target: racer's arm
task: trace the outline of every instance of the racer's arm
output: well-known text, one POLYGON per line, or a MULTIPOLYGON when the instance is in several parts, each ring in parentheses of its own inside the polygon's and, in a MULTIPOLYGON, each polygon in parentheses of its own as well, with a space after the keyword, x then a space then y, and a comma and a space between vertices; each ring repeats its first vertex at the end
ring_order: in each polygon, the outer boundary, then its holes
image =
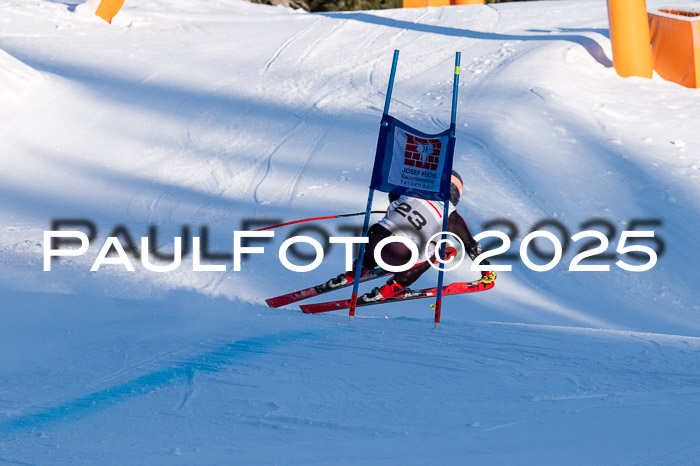
MULTIPOLYGON (((459 213, 456 210, 452 212, 448 218, 448 231, 457 235, 462 241, 464 243, 465 249, 470 258, 473 260, 483 252, 483 250, 480 243, 474 239, 468 228, 466 223, 459 213)), ((485 265, 489 265, 488 259, 481 262, 485 265)))

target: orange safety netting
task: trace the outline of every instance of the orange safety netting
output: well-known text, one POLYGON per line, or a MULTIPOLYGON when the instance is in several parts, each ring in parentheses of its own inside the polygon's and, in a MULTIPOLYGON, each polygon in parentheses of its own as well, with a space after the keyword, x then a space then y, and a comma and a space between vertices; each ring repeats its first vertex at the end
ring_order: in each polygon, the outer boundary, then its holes
POLYGON ((123 5, 124 0, 102 0, 95 13, 95 14, 111 24, 113 18, 119 11, 123 5))
POLYGON ((658 11, 665 13, 682 16, 691 17, 695 17, 700 16, 700 12, 698 11, 688 11, 684 10, 668 9, 659 9, 658 11))
POLYGON ((667 9, 649 13, 649 21, 651 34, 652 57, 654 70, 663 78, 680 84, 686 87, 695 88, 700 87, 700 12, 694 11, 671 10, 667 9))

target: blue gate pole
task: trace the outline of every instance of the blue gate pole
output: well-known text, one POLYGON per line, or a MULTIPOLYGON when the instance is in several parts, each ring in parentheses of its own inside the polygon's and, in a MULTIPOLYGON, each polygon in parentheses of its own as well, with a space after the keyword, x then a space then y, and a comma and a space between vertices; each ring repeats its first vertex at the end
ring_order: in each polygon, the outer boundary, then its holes
MULTIPOLYGON (((460 66, 461 52, 456 52, 453 90, 453 94, 450 129, 450 138, 455 138, 456 126, 456 113, 458 98, 458 89, 460 66)), ((441 314, 441 305, 443 293, 444 275, 444 264, 439 261, 438 286, 435 308, 434 325, 436 329, 439 329, 441 314)), ((446 233, 448 229, 449 199, 444 202, 443 223, 441 239, 446 240, 446 233)), ((445 258, 446 243, 442 241, 440 248, 439 257, 445 258)), ((448 175, 451 177, 451 173, 448 175)))
MULTIPOLYGON (((367 243, 361 243, 356 264, 355 276, 349 311, 349 319, 352 320, 355 314, 356 307, 363 260, 367 243)), ((395 50, 394 52, 389 82, 384 106, 383 115, 388 115, 393 88, 399 54, 399 50, 395 50)), ((362 238, 367 237, 368 234, 370 214, 373 200, 374 189, 370 187, 363 225, 362 238)), ((387 124, 382 117, 382 126, 387 124)))

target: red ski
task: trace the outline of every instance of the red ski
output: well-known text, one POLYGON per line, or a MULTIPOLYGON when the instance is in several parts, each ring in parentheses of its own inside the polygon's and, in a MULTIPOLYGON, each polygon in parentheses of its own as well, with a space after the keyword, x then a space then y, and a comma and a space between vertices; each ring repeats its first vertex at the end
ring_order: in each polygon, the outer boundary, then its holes
MULTIPOLYGON (((279 296, 266 299, 268 306, 272 308, 276 308, 293 303, 322 294, 349 286, 355 281, 351 279, 347 284, 330 288, 325 283, 279 296)), ((360 283, 389 275, 391 274, 377 267, 364 277, 361 278, 360 283)))
MULTIPOLYGON (((354 280, 351 280, 344 285, 328 287, 327 282, 322 284, 275 297, 266 299, 268 306, 272 308, 276 308, 306 299, 335 290, 347 287, 353 284, 354 280)), ((360 283, 387 276, 392 274, 385 271, 379 267, 374 267, 369 274, 361 278, 360 283)), ((413 266, 416 267, 421 266, 422 262, 413 266)))
MULTIPOLYGON (((410 290, 400 297, 389 298, 379 301, 367 302, 363 302, 360 297, 357 301, 357 307, 386 303, 399 302, 416 299, 428 298, 437 296, 437 287, 414 290, 410 290)), ((494 281, 487 283, 481 280, 469 282, 458 282, 447 285, 443 288, 443 296, 483 291, 490 289, 495 285, 494 281)), ((300 307, 304 313, 311 314, 350 308, 350 299, 302 305, 300 307)))

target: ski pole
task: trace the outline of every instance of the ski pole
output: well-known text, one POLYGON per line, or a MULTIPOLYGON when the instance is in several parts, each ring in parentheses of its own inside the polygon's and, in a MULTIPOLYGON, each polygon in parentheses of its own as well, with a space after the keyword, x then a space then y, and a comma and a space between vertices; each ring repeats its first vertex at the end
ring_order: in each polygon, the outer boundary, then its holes
MULTIPOLYGON (((356 216, 365 215, 365 212, 356 212, 358 213, 341 214, 328 216, 309 218, 297 220, 293 221, 270 226, 265 227, 254 230, 255 231, 262 231, 295 224, 320 220, 342 218, 356 216)), ((385 214, 387 211, 371 211, 370 214, 385 214)))

